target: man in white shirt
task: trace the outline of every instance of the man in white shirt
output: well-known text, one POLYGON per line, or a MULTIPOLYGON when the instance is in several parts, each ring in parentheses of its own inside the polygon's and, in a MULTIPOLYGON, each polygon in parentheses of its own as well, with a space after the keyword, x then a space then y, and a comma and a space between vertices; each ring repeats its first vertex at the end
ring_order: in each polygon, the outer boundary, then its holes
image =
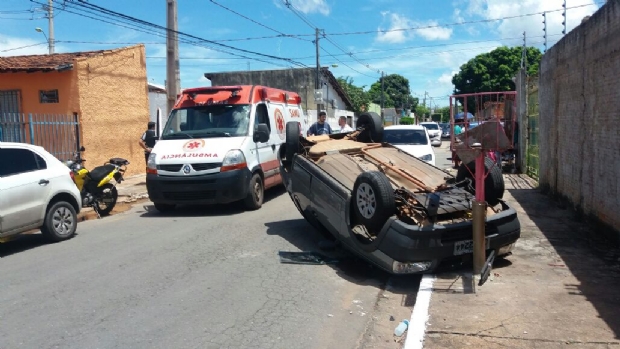
POLYGON ((348 125, 346 121, 347 121, 347 118, 345 116, 341 116, 339 119, 339 133, 345 133, 349 132, 354 131, 353 128, 348 125))

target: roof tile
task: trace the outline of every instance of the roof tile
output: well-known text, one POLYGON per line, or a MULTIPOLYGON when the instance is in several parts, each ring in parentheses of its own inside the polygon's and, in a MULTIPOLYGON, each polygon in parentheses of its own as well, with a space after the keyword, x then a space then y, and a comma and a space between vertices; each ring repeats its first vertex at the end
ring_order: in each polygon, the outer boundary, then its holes
POLYGON ((47 55, 8 56, 6 57, 0 57, 0 72, 40 71, 47 71, 56 70, 63 65, 72 64, 76 58, 89 57, 106 52, 106 50, 100 50, 96 51, 89 51, 70 53, 62 53, 47 55))

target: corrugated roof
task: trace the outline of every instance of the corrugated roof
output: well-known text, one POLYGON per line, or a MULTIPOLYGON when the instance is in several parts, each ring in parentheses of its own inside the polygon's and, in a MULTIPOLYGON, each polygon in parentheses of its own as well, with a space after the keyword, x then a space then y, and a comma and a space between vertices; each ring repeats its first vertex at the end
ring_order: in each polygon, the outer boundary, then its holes
POLYGON ((68 53, 62 53, 38 55, 16 56, 12 56, 0 57, 0 73, 5 72, 25 72, 48 71, 65 70, 72 69, 74 61, 79 58, 90 57, 104 53, 117 51, 120 49, 111 49, 107 50, 87 51, 68 53))

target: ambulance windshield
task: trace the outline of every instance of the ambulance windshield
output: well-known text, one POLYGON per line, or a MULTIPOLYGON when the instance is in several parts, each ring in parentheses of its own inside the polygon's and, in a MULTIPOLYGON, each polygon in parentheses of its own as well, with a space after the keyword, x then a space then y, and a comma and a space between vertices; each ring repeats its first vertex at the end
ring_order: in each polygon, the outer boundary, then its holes
POLYGON ((248 135, 250 107, 250 105, 207 105, 173 110, 162 133, 162 139, 202 138, 211 137, 239 137, 248 135))

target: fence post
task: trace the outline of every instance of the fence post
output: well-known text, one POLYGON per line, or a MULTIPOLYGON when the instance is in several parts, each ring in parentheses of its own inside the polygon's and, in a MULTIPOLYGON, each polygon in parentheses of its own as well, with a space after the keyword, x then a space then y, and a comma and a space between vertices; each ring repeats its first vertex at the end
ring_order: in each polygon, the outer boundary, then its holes
POLYGON ((33 118, 32 113, 29 113, 29 124, 30 142, 31 144, 35 144, 34 141, 34 131, 33 118))
POLYGON ((79 122, 79 118, 78 113, 73 112, 75 113, 73 113, 75 125, 75 132, 76 140, 77 152, 81 151, 80 150, 80 139, 79 122))

